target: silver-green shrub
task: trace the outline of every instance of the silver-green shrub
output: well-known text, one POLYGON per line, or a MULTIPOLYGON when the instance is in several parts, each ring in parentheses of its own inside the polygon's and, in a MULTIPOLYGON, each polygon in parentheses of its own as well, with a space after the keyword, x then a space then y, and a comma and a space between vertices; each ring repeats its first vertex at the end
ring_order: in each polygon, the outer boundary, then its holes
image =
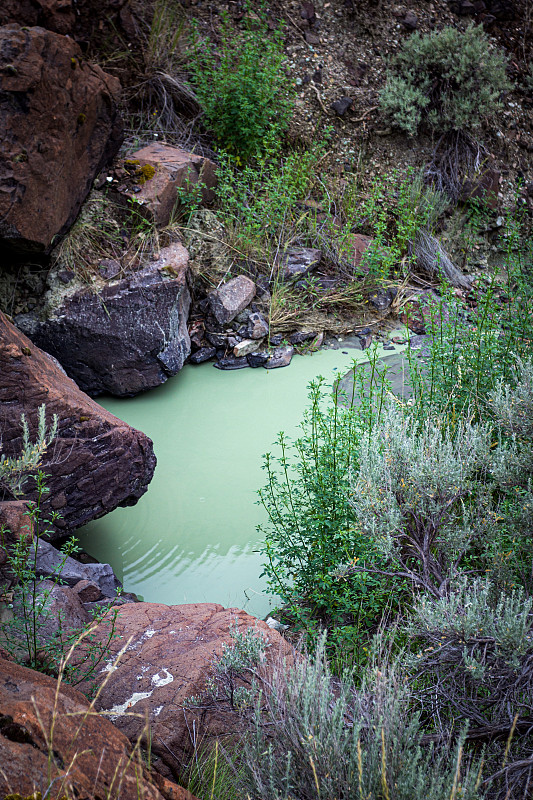
MULTIPOLYGON (((49 428, 46 422, 46 407, 43 403, 38 410, 38 428, 35 441, 31 441, 29 426, 25 414, 21 413, 22 441, 22 449, 19 455, 10 457, 0 454, 0 492, 4 490, 14 497, 19 497, 23 494, 25 486, 32 473, 36 473, 40 466, 44 455, 56 436, 58 424, 58 416, 54 414, 49 428)), ((2 449, 0 440, 0 450, 2 449)))
POLYGON ((391 64, 391 71, 380 99, 381 110, 391 123, 411 135, 415 135, 423 122, 440 134, 453 130, 471 131, 480 127, 483 121, 494 117, 501 108, 501 94, 510 87, 505 70, 506 63, 503 54, 492 47, 489 39, 480 26, 469 26, 464 32, 451 27, 428 34, 415 33, 407 39, 391 64))
MULTIPOLYGON (((381 420, 361 442, 358 468, 352 472, 350 502, 360 527, 382 552, 395 575, 409 580, 416 586, 437 597, 447 593, 450 583, 460 570, 462 559, 476 540, 487 533, 490 518, 486 512, 488 500, 479 479, 487 469, 490 450, 490 430, 485 426, 459 421, 452 430, 445 420, 434 417, 420 422, 392 404, 382 414, 381 420)), ((365 565, 372 572, 372 564, 365 565)))
POLYGON ((461 763, 461 741, 453 747, 443 746, 438 754, 431 746, 422 747, 422 731, 418 714, 410 710, 406 682, 394 671, 373 670, 362 689, 355 691, 348 674, 340 681, 333 681, 324 657, 324 637, 313 660, 301 660, 290 670, 281 664, 275 671, 263 704, 256 707, 255 727, 244 745, 244 796, 257 800, 317 800, 321 798, 384 800, 442 800, 458 797, 474 799, 482 797, 476 787, 476 770, 470 768, 468 761, 461 763))

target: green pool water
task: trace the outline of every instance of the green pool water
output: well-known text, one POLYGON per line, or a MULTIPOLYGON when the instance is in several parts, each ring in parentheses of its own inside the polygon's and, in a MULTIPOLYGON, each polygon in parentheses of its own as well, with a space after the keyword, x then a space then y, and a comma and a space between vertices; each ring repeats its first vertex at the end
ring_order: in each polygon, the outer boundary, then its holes
POLYGON ((276 602, 264 592, 257 525, 265 520, 265 512, 257 503, 257 491, 265 481, 262 455, 271 449, 279 430, 294 436, 307 403, 308 383, 320 374, 330 383, 349 369, 353 360, 366 362, 368 353, 343 347, 339 350, 323 350, 311 356, 295 356, 289 367, 268 371, 261 368, 226 371, 216 370, 211 363, 187 367, 161 387, 131 399, 106 398, 100 402, 109 411, 152 437, 158 464, 148 491, 134 507, 119 509, 80 530, 80 546, 100 561, 110 563, 128 591, 133 591, 148 601, 175 604, 209 601, 242 608, 263 618, 276 602))

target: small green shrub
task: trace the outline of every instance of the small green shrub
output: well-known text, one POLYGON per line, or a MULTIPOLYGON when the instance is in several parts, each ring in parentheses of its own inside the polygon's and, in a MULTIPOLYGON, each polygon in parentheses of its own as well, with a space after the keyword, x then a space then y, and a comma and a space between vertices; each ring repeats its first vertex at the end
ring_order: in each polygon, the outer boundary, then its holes
POLYGON ((243 161, 277 147, 280 137, 288 127, 291 109, 287 79, 282 70, 284 58, 281 29, 271 32, 264 17, 251 22, 247 16, 243 29, 236 33, 227 13, 220 28, 221 43, 218 51, 213 45, 200 39, 197 31, 194 40, 194 50, 191 67, 195 92, 204 110, 207 127, 211 129, 222 147, 243 161))
POLYGON ((490 41, 480 26, 470 26, 463 32, 451 27, 429 34, 415 33, 409 37, 391 63, 391 72, 380 98, 381 110, 391 123, 411 135, 415 135, 423 122, 441 134, 451 130, 471 131, 480 127, 483 121, 493 118, 501 107, 500 95, 510 87, 505 70, 506 63, 502 53, 491 48, 490 41))
MULTIPOLYGON (((58 612, 56 630, 51 636, 46 629, 52 617, 50 602, 52 589, 62 583, 61 574, 67 558, 79 550, 75 537, 71 537, 61 549, 62 559, 51 578, 52 588, 43 588, 37 567, 39 538, 48 536, 53 530, 52 525, 60 516, 55 511, 48 518, 44 516, 43 504, 49 492, 46 482, 46 475, 39 470, 31 474, 35 484, 35 499, 28 503, 26 514, 27 520, 26 530, 16 537, 14 543, 7 544, 5 535, 11 533, 0 527, 0 546, 6 549, 6 563, 13 585, 12 592, 11 615, 0 622, 0 645, 9 652, 15 661, 33 669, 55 675, 60 672, 67 683, 76 684, 92 677, 104 657, 115 634, 116 609, 111 615, 111 624, 105 640, 96 642, 92 626, 100 620, 108 609, 104 607, 92 613, 92 621, 81 630, 68 630, 63 627, 62 611, 58 612), (72 658, 73 650, 83 641, 83 659, 72 658)), ((4 588, 0 585, 0 597, 4 588)))
POLYGON ((432 230, 448 205, 446 198, 440 193, 424 185, 421 174, 409 169, 404 172, 395 170, 386 176, 374 180, 368 193, 361 202, 353 205, 346 215, 346 221, 339 242, 340 250, 350 247, 350 238, 354 230, 367 232, 372 238, 371 244, 364 253, 361 261, 360 272, 378 284, 390 279, 404 278, 415 259, 411 246, 419 229, 432 230))
POLYGON ((188 707, 199 708, 221 703, 226 704, 233 710, 243 711, 252 706, 256 698, 257 688, 255 677, 257 668, 265 661, 266 651, 270 644, 264 634, 252 628, 240 632, 237 621, 230 631, 231 645, 223 645, 223 653, 212 660, 212 671, 206 681, 206 688, 202 695, 189 697, 187 703, 188 707))
POLYGON ((403 667, 410 676, 410 689, 433 741, 444 741, 456 735, 457 726, 469 722, 467 738, 476 744, 493 742, 499 738, 503 745, 487 747, 485 753, 485 773, 493 776, 483 781, 491 787, 490 797, 525 797, 531 776, 531 732, 533 636, 532 598, 520 589, 501 595, 488 580, 470 580, 465 576, 448 596, 439 600, 421 597, 415 608, 407 629, 411 649, 403 658, 403 667), (508 770, 502 769, 508 757, 513 764, 508 770))
MULTIPOLYGON (((331 399, 326 397, 323 378, 310 385, 310 406, 305 414, 300 438, 292 442, 282 433, 278 440, 279 455, 266 454, 264 467, 268 477, 267 485, 259 492, 260 501, 268 513, 269 523, 258 529, 266 536, 262 551, 265 558, 264 571, 271 591, 281 599, 285 616, 298 629, 304 630, 313 644, 323 625, 330 630, 328 642, 336 649, 351 650, 355 662, 365 662, 364 646, 385 613, 400 602, 402 594, 401 580, 393 585, 388 579, 362 570, 353 573, 352 567, 359 562, 380 565, 383 561, 371 537, 366 535, 349 500, 350 474, 358 467, 361 442, 368 435, 367 424, 371 425, 384 396, 379 392, 367 397, 361 385, 360 406, 341 406, 338 386, 331 399)), ((385 379, 376 373, 369 383, 380 381, 384 393, 385 379)))

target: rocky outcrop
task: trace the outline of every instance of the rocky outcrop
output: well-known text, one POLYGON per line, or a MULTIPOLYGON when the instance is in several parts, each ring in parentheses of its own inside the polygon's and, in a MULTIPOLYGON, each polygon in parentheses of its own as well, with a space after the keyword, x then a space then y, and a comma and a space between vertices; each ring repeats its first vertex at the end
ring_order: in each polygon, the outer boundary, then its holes
MULTIPOLYGON (((63 684, 58 691, 56 680, 0 658, 0 796, 13 795, 27 797, 38 791, 51 800, 67 796, 87 800, 98 797, 125 800, 163 800, 164 796, 152 780, 138 752, 133 754, 127 738, 105 717, 93 713, 86 699, 80 692, 63 684)), ((162 782, 167 797, 195 800, 191 795, 173 784, 162 782)))
MULTIPOLYGON (((242 732, 242 720, 234 713, 212 707, 200 714, 183 706, 188 698, 203 691, 214 657, 221 654, 224 646, 231 643, 230 631, 236 623, 240 632, 252 627, 268 638, 270 645, 266 650, 267 664, 284 657, 292 659, 292 649, 279 634, 264 623, 237 609, 225 609, 220 605, 208 603, 173 606, 151 603, 141 603, 120 608, 115 623, 115 631, 122 638, 113 640, 110 647, 111 657, 99 677, 101 687, 96 707, 108 711, 116 726, 135 742, 142 731, 143 721, 146 717, 150 725, 154 767, 167 777, 173 777, 179 769, 180 761, 185 763, 193 752, 192 732, 207 745, 209 738, 222 734, 239 736, 242 732), (128 640, 128 646, 118 662, 113 666, 114 657, 128 640)), ((96 631, 96 640, 107 637, 109 623, 103 622, 96 631)))
POLYGON ((52 293, 41 315, 20 315, 14 322, 36 344, 57 359, 70 377, 74 379, 82 390, 93 396, 106 391, 119 396, 130 396, 162 384, 181 369, 190 352, 190 341, 187 329, 187 321, 191 299, 187 283, 188 255, 186 249, 178 242, 161 249, 159 258, 138 271, 122 279, 109 281, 98 287, 86 287, 60 297, 52 293))
POLYGON ((26 26, 41 26, 61 34, 69 34, 72 30, 75 20, 75 14, 72 0, 3 0, 0 10, 0 25, 15 23, 26 26))
POLYGON ((28 28, 12 24, 0 28, 0 244, 22 251, 49 251, 54 240, 65 232, 74 220, 98 172, 116 153, 121 143, 122 129, 115 100, 120 90, 119 82, 96 66, 86 62, 79 47, 72 39, 39 27, 28 28))
POLYGON ((116 185, 112 187, 118 202, 135 203, 160 227, 168 224, 179 200, 178 189, 192 191, 200 183, 202 201, 206 203, 211 202, 214 198, 213 188, 216 184, 216 165, 209 159, 173 146, 154 142, 128 155, 120 161, 115 170, 116 185))
POLYGON ((35 346, 0 313, 0 425, 3 453, 13 455, 20 453, 22 442, 20 418, 24 411, 33 437, 37 427, 37 408, 44 403, 48 420, 56 413, 59 420, 57 437, 45 456, 42 465, 50 491, 44 502, 44 513, 56 511, 62 516, 54 523, 54 535, 60 536, 122 505, 133 505, 144 494, 153 474, 156 461, 150 439, 115 417, 87 397, 50 357, 35 346))

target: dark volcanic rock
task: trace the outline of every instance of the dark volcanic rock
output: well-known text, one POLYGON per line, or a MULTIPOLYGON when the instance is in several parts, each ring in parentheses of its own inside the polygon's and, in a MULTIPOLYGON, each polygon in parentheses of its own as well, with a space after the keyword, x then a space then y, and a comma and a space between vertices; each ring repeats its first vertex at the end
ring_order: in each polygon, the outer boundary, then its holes
POLYGON ((275 349, 270 356, 264 366, 267 369, 271 369, 288 366, 291 362, 294 352, 294 347, 290 345, 286 345, 275 349))
POLYGON ((193 364, 199 364, 204 362, 216 356, 216 347, 202 347, 189 357, 189 362, 193 364))
POLYGON ((245 368, 250 366, 250 365, 245 357, 241 357, 230 356, 221 358, 213 365, 217 368, 221 370, 232 370, 245 368))
POLYGON ((257 368, 265 365, 269 358, 268 353, 264 352, 256 352, 247 354, 246 358, 250 367, 257 368))
POLYGON ((125 279, 105 284, 97 294, 90 287, 65 296, 43 322, 27 314, 16 318, 16 325, 39 346, 55 357, 82 390, 94 396, 106 391, 119 396, 133 395, 161 384, 180 370, 190 352, 190 340, 186 325, 191 299, 186 281, 188 254, 182 245, 175 243, 161 250, 160 259, 125 279))
POLYGON ((60 536, 120 506, 133 505, 144 494, 153 474, 156 461, 150 439, 115 417, 86 396, 62 371, 47 354, 37 348, 0 313, 0 423, 3 451, 7 456, 18 455, 22 447, 21 413, 25 413, 30 429, 30 436, 34 438, 37 425, 37 408, 45 403, 48 421, 55 412, 60 420, 55 442, 43 458, 42 469, 48 475, 47 484, 50 490, 44 502, 44 514, 57 510, 62 516, 55 524, 54 536, 60 536))
POLYGON ((49 251, 54 239, 66 232, 74 220, 99 171, 117 153, 122 137, 122 128, 115 101, 120 89, 118 80, 104 73, 99 67, 85 62, 79 47, 71 38, 39 28, 23 28, 13 24, 0 28, 0 243, 22 251, 49 251))

